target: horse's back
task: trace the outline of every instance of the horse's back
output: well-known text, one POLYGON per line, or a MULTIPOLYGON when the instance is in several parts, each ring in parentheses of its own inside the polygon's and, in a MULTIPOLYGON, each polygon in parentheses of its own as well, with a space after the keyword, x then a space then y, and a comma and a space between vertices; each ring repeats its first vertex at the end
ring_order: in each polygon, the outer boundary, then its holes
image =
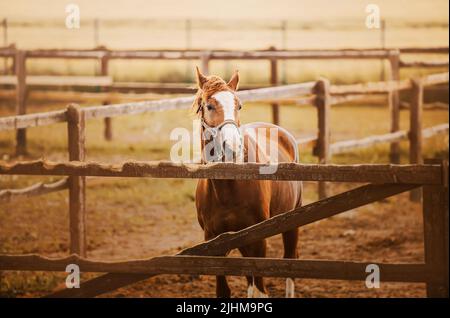
MULTIPOLYGON (((295 139, 292 134, 285 129, 274 124, 258 122, 256 122, 243 125, 244 140, 244 144, 247 150, 256 148, 251 144, 253 143, 264 142, 264 138, 262 139, 255 138, 255 134, 262 134, 265 136, 266 144, 268 139, 276 140, 278 152, 278 162, 299 162, 298 155, 298 147, 295 139), (276 129, 276 130, 271 133, 271 129, 276 129)), ((286 212, 300 206, 302 202, 302 181, 271 181, 272 185, 270 205, 270 212, 271 216, 286 212)), ((257 156, 257 162, 262 162, 260 156, 257 156)))
MULTIPOLYGON (((267 145, 267 140, 275 141, 277 146, 278 154, 277 162, 298 162, 298 149, 294 136, 285 129, 279 126, 270 123, 258 122, 254 122, 243 125, 242 127, 244 139, 244 146, 247 150, 254 149, 255 145, 256 144, 261 141, 266 141, 266 147, 267 145)), ((256 162, 264 162, 264 160, 259 156, 257 156, 256 162)), ((268 149, 264 151, 269 156, 270 154, 268 149)))

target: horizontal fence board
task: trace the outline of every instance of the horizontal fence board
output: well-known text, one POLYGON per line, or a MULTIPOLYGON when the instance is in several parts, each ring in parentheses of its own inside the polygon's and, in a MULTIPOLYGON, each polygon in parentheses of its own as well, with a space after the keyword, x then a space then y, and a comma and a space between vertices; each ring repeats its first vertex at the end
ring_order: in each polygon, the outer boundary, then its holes
POLYGON ((37 160, 36 161, 20 162, 8 164, 0 164, 0 174, 17 175, 55 175, 78 176, 127 177, 170 178, 190 178, 260 180, 292 180, 315 181, 389 183, 418 184, 440 184, 442 179, 440 165, 432 165, 415 164, 407 165, 371 164, 343 165, 333 165, 286 163, 279 163, 274 174, 262 174, 259 168, 268 166, 260 163, 247 163, 243 164, 229 163, 220 163, 200 164, 188 163, 184 164, 165 161, 149 161, 145 162, 129 161, 119 165, 93 162, 56 162, 37 160))
MULTIPOLYGON (((106 76, 44 76, 26 75, 26 85, 29 86, 83 86, 87 87, 92 86, 96 87, 99 86, 110 86, 113 82, 112 77, 106 76)), ((13 75, 5 75, 0 77, 0 84, 15 85, 17 84, 17 77, 13 75)))
POLYGON ((107 51, 103 50, 27 50, 25 56, 35 58, 54 58, 99 59, 105 56, 109 59, 154 59, 185 60, 200 59, 205 56, 211 59, 239 59, 243 60, 252 59, 346 59, 373 59, 386 58, 398 54, 398 50, 394 49, 366 49, 362 50, 354 49, 344 49, 340 50, 296 50, 256 51, 242 51, 236 50, 232 51, 216 50, 116 50, 107 51))
POLYGON ((401 48, 399 49, 400 53, 420 53, 439 54, 444 54, 449 53, 449 47, 433 47, 429 48, 425 47, 407 47, 405 48, 401 48))
MULTIPOLYGON (((139 94, 131 93, 109 92, 86 92, 68 91, 46 90, 32 90, 28 92, 28 100, 39 101, 54 101, 70 103, 77 102, 91 102, 100 103, 106 101, 112 103, 119 102, 132 101, 155 100, 161 99, 161 95, 153 93, 137 93, 139 94)), ((5 99, 10 99, 15 98, 17 92, 13 89, 7 89, 0 91, 0 98, 5 99)))
POLYGON ((67 121, 66 114, 66 110, 57 110, 59 111, 54 111, 38 113, 15 116, 0 117, 0 131, 5 130, 13 130, 23 128, 28 128, 32 127, 43 126, 67 121))
MULTIPOLYGON (((375 135, 363 138, 362 139, 350 140, 336 142, 330 145, 330 149, 331 153, 335 154, 355 149, 362 148, 366 148, 377 144, 404 140, 408 139, 408 131, 399 131, 380 135, 375 135)), ((429 138, 437 134, 448 133, 449 131, 449 124, 442 124, 426 128, 422 130, 422 138, 429 138)))
POLYGON ((448 67, 450 62, 446 61, 431 61, 427 62, 421 61, 416 61, 408 62, 400 61, 400 67, 405 68, 413 68, 417 67, 422 68, 429 68, 448 67))
POLYGON ((433 136, 437 134, 449 133, 449 124, 440 124, 442 125, 437 125, 432 127, 426 128, 422 130, 422 138, 428 138, 433 136))
MULTIPOLYGON (((41 49, 25 50, 27 57, 36 58, 60 58, 83 59, 100 59, 106 56, 109 58, 120 59, 126 59, 130 58, 141 59, 199 59, 205 54, 210 54, 212 58, 242 59, 265 58, 293 58, 298 55, 298 58, 371 58, 385 58, 391 55, 401 53, 444 54, 449 52, 449 47, 433 47, 429 48, 419 47, 410 47, 406 48, 389 48, 385 49, 373 48, 351 49, 320 49, 316 50, 312 49, 294 50, 257 50, 249 51, 255 54, 244 54, 248 51, 218 50, 193 49, 189 50, 183 49, 161 50, 119 50, 97 49, 41 49)), ((0 56, 14 57, 18 49, 11 47, 0 48, 0 56)))
POLYGON ((0 190, 0 203, 10 202, 20 198, 27 197, 36 196, 50 193, 63 190, 68 188, 68 181, 67 183, 68 178, 64 178, 52 183, 47 183, 40 182, 25 188, 19 189, 6 189, 0 190))
POLYGON ((333 95, 358 94, 369 94, 384 93, 388 93, 395 90, 403 90, 411 88, 411 84, 409 80, 404 80, 400 81, 396 81, 376 82, 360 84, 340 85, 332 85, 329 92, 333 95))
POLYGON ((386 104, 387 102, 387 94, 383 93, 383 95, 375 94, 371 95, 363 94, 353 94, 335 95, 331 97, 331 104, 333 105, 340 104, 357 101, 367 103, 373 103, 386 104))
POLYGON ((441 84, 450 82, 449 81, 449 74, 448 72, 446 73, 430 74, 430 75, 422 77, 421 79, 421 83, 425 86, 429 86, 441 84))
MULTIPOLYGON (((175 98, 126 103, 113 105, 84 107, 83 109, 86 119, 111 117, 123 115, 141 114, 148 112, 162 111, 180 109, 189 109, 194 101, 194 96, 175 98)), ((244 102, 250 101, 267 100, 265 99, 291 97, 306 94, 311 94, 315 83, 313 82, 307 82, 307 83, 287 85, 278 87, 262 88, 237 92, 238 97, 244 102)), ((46 125, 66 121, 65 110, 63 111, 57 111, 16 116, 4 117, 0 118, 0 130, 8 130, 46 125)))
POLYGON ((381 135, 376 135, 354 140, 349 140, 336 142, 330 145, 330 150, 332 154, 336 154, 347 151, 360 148, 364 148, 376 145, 377 144, 390 142, 403 140, 408 138, 408 132, 404 131, 396 131, 398 132, 389 133, 381 135))
POLYGON ((389 282, 426 282, 429 276, 425 264, 390 264, 371 262, 334 261, 324 260, 304 260, 290 259, 226 257, 202 256, 186 256, 188 255, 154 257, 149 259, 109 262, 84 259, 74 255, 64 258, 53 259, 34 254, 30 255, 0 255, 0 270, 41 271, 65 271, 68 264, 77 264, 82 272, 152 274, 226 275, 246 276, 283 277, 319 279, 358 280, 365 280, 367 276, 366 267, 371 264, 376 264, 380 270, 382 281, 389 282))

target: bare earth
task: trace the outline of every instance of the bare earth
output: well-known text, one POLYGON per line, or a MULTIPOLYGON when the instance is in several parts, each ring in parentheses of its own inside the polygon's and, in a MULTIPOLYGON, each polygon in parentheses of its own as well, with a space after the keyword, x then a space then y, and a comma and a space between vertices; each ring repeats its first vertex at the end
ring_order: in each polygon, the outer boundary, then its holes
MULTIPOLYGON (((390 262, 423 262, 423 254, 421 208, 420 204, 409 202, 407 193, 399 196, 354 210, 308 226, 301 228, 299 250, 301 259, 321 259, 390 262)), ((202 232, 196 221, 193 203, 184 208, 168 209, 163 206, 148 206, 137 209, 120 208, 120 214, 113 211, 119 207, 101 204, 101 208, 88 218, 88 225, 93 224, 89 233, 89 258, 113 260, 139 258, 173 254, 202 240, 202 232), (99 212, 110 211, 105 220, 105 224, 99 224, 96 219, 99 212), (101 233, 113 228, 106 236, 101 233), (138 220, 133 222, 127 226, 127 220, 138 220), (93 221, 97 225, 94 231, 93 221)), ((364 282, 331 281, 325 280, 296 280, 296 297, 425 297, 425 289, 423 284, 386 283, 381 274, 381 289, 366 289, 364 282)), ((105 297, 215 297, 215 277, 205 276, 195 277, 183 275, 161 275, 105 295, 105 297)), ((267 278, 266 283, 270 297, 284 297, 285 279, 267 278)), ((233 297, 246 297, 246 280, 242 277, 228 277, 233 297)), ((282 240, 278 236, 268 239, 268 257, 282 257, 282 240)), ((32 297, 46 295, 49 291, 27 291, 19 296, 32 297)), ((55 290, 63 288, 64 276, 58 273, 60 278, 55 290)), ((343 186, 334 186, 335 192, 345 191, 343 186)), ((314 184, 307 184, 306 191, 315 190, 314 184)), ((238 252, 233 252, 231 256, 237 256, 238 252)), ((60 248, 68 248, 63 243, 60 248)))

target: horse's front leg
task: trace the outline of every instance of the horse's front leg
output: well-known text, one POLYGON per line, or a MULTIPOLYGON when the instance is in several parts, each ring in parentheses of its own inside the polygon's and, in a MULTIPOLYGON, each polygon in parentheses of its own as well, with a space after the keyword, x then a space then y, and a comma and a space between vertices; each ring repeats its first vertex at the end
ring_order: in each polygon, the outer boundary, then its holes
MULTIPOLYGON (((230 298, 231 296, 231 291, 228 284, 225 276, 216 276, 216 297, 219 298, 230 298)), ((204 236, 206 241, 213 239, 216 236, 205 229, 204 236)), ((220 256, 225 256, 229 253, 225 253, 224 255, 217 255, 220 256)))
MULTIPOLYGON (((248 289, 247 293, 249 298, 267 298, 268 296, 265 286, 263 277, 254 277, 251 276, 247 277, 248 285, 248 289)), ((241 253, 244 257, 266 257, 266 241, 262 240, 240 248, 239 249, 241 253)))
POLYGON ((216 276, 216 296, 219 298, 230 298, 231 296, 231 292, 229 287, 225 276, 216 276))

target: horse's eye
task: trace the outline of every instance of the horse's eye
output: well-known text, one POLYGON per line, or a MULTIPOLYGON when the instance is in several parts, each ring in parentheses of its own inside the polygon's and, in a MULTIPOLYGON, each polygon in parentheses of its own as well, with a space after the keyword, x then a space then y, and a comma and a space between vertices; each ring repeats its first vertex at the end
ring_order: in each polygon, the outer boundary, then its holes
POLYGON ((214 106, 210 104, 209 104, 206 106, 209 111, 210 109, 210 111, 214 109, 214 106))
POLYGON ((239 104, 238 106, 238 110, 241 110, 242 108, 242 104, 239 104))

